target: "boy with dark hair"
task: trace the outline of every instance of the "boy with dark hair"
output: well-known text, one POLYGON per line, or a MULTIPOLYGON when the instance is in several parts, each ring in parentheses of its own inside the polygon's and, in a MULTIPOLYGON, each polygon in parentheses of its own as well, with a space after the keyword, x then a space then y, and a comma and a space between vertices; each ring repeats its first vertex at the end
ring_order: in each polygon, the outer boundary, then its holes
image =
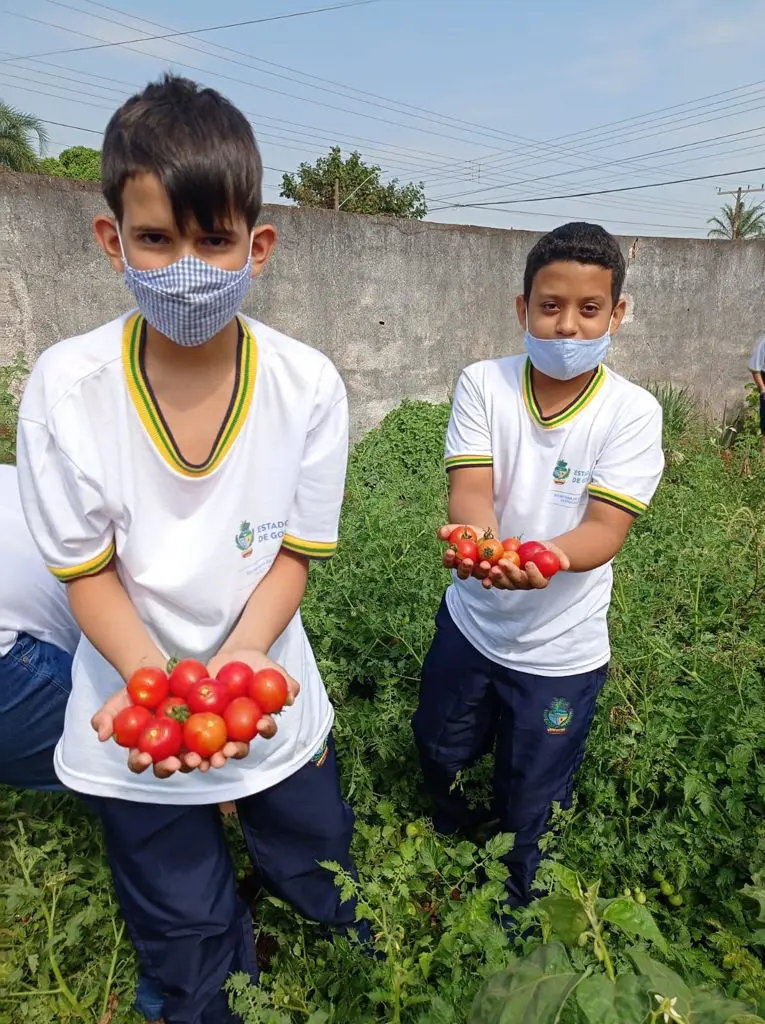
POLYGON ((516 300, 517 319, 525 329, 526 355, 483 361, 464 369, 456 386, 446 444, 446 467, 449 472, 449 524, 438 532, 445 541, 456 525, 470 524, 480 534, 489 527, 497 538, 538 539, 559 556, 562 571, 548 581, 532 562, 519 567, 506 558, 495 565, 457 562, 449 549, 443 563, 455 573, 436 618, 437 632, 423 666, 420 699, 413 723, 425 780, 434 800, 436 828, 449 834, 479 823, 456 784, 458 774, 495 747, 494 813, 503 831, 515 833, 515 846, 508 856, 507 903, 514 908, 527 902, 540 857, 538 841, 547 827, 553 801, 570 806, 573 782, 610 660, 607 619, 612 583, 611 561, 623 545, 635 517, 644 511, 658 486, 663 469, 661 407, 650 394, 602 365, 611 339, 624 317, 624 259, 615 239, 599 226, 572 222, 542 237, 528 254, 523 293, 516 300))
MULTIPOLYGON (((85 795, 100 817, 118 898, 146 979, 162 993, 165 1024, 224 1024, 233 1020, 222 985, 233 971, 257 976, 252 921, 238 894, 217 804, 233 800, 251 858, 267 888, 311 918, 343 930, 354 924, 355 905, 342 901, 332 875, 318 864, 334 860, 349 870, 353 814, 340 795, 331 732, 333 713, 299 615, 311 558, 329 558, 335 551, 347 456, 348 424, 345 386, 325 355, 238 313, 252 280, 263 270, 275 245, 275 228, 256 224, 261 204, 261 161, 251 127, 243 115, 217 92, 168 76, 129 101, 110 119, 103 145, 103 189, 114 215, 94 219, 99 244, 136 298, 138 309, 85 335, 62 341, 43 353, 30 376, 19 415, 18 458, 22 498, 31 531, 52 573, 67 584, 70 604, 84 636, 77 650, 63 736, 55 753, 56 772, 67 786, 85 795), (278 663, 289 677, 290 705, 276 723, 265 715, 253 745, 230 743, 208 761, 190 753, 151 766, 149 755, 124 751, 111 741, 113 716, 128 703, 124 683, 139 666, 164 667, 174 655, 206 662, 211 676, 228 661, 243 661, 256 670, 278 663)), ((159 1007, 143 1005, 144 1014, 157 1016, 159 1007)))

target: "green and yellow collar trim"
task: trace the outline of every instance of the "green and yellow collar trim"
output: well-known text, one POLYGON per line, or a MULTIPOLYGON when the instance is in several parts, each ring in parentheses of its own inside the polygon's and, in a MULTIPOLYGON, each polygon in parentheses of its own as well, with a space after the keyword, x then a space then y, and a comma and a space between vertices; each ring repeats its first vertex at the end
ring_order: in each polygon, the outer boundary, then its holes
POLYGON ((580 395, 568 406, 560 412, 550 417, 543 416, 535 395, 533 386, 531 361, 527 358, 523 369, 522 386, 522 391, 524 403, 529 414, 534 422, 545 429, 550 429, 564 425, 574 419, 595 397, 604 385, 606 378, 606 374, 603 364, 599 365, 592 378, 580 395))
POLYGON ((181 475, 192 478, 209 475, 222 463, 240 433, 252 403, 257 369, 258 353, 256 339, 243 319, 239 319, 240 334, 236 380, 231 402, 210 454, 203 464, 192 464, 183 457, 156 400, 145 372, 145 319, 140 313, 135 313, 126 321, 123 333, 122 358, 127 387, 138 416, 151 440, 167 464, 181 475))

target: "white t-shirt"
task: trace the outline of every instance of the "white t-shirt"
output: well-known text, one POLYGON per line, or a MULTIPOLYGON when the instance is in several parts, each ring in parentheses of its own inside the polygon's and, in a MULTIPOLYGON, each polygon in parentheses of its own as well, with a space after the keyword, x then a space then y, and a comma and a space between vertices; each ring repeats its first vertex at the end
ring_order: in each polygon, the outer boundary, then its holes
MULTIPOLYGON (((648 392, 601 365, 584 393, 563 412, 544 420, 534 396, 529 361, 523 355, 475 363, 463 371, 456 386, 446 444, 446 469, 467 466, 493 466, 494 505, 502 539, 519 535, 525 540, 549 540, 576 527, 582 521, 589 500, 603 500, 636 516, 647 507, 659 483, 663 469, 661 406, 648 392)), ((586 672, 607 663, 610 655, 607 620, 612 584, 611 563, 585 573, 558 573, 544 591, 485 590, 479 580, 455 580, 447 592, 447 605, 457 626, 481 653, 497 663, 532 674, 556 677, 586 672)))
MULTIPOLYGON (((183 460, 155 402, 143 368, 143 317, 134 312, 87 334, 58 343, 42 354, 31 375, 20 408, 18 450, 21 495, 32 533, 51 571, 62 581, 98 571, 115 555, 119 577, 152 638, 167 657, 193 657, 207 663, 231 632, 253 591, 268 571, 281 547, 313 557, 329 557, 335 550, 348 451, 348 422, 346 390, 334 366, 322 353, 242 316, 237 381, 227 420, 205 465, 194 466, 183 460)), ((72 790, 142 802, 199 804, 238 799, 270 787, 294 773, 315 754, 332 725, 333 714, 298 611, 269 654, 302 684, 300 696, 278 719, 278 733, 273 740, 255 739, 248 757, 207 773, 178 774, 161 782, 149 771, 137 776, 127 769, 127 753, 112 742, 99 743, 89 718, 122 683, 117 673, 84 637, 77 651, 64 733, 54 755, 57 774, 72 790)))
POLYGON ((54 645, 70 654, 74 653, 80 637, 80 631, 69 608, 65 587, 50 575, 33 541, 25 520, 19 495, 16 466, 0 464, 0 610, 0 656, 6 655, 16 643, 19 633, 24 632, 37 639, 54 645))
POLYGON ((748 367, 750 371, 763 373, 765 370, 765 335, 757 341, 750 358, 748 367))

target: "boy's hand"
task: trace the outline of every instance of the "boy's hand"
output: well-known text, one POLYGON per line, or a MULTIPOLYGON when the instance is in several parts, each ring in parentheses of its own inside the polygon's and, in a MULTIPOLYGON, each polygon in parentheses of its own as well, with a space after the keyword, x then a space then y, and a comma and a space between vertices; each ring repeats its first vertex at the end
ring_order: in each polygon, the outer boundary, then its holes
MULTIPOLYGON (((91 724, 101 742, 105 742, 113 736, 113 720, 120 711, 133 705, 125 687, 123 687, 109 698, 91 720, 91 724)), ((187 772, 193 770, 193 766, 186 766, 179 757, 170 757, 154 765, 154 774, 159 778, 166 778, 178 771, 187 772)), ((153 765, 150 755, 142 753, 136 748, 131 748, 128 754, 128 767, 133 773, 140 774, 153 765)))
MULTIPOLYGON (((488 589, 493 587, 502 590, 521 590, 544 589, 548 586, 550 581, 539 570, 532 561, 523 567, 516 566, 511 562, 502 559, 496 565, 489 567, 489 571, 483 579, 483 586, 488 589)), ((569 558, 559 547, 549 542, 541 542, 547 550, 554 553, 559 558, 561 571, 568 571, 570 564, 569 558)))
MULTIPOLYGON (((471 559, 465 559, 458 563, 455 552, 447 547, 442 557, 442 562, 445 568, 456 571, 458 578, 465 580, 472 576, 483 579, 487 576, 491 567, 488 562, 483 562, 476 565, 471 559)), ((438 529, 437 534, 439 540, 446 542, 452 532, 463 524, 447 524, 438 529)), ((479 538, 485 534, 485 527, 477 527, 471 527, 479 538)))

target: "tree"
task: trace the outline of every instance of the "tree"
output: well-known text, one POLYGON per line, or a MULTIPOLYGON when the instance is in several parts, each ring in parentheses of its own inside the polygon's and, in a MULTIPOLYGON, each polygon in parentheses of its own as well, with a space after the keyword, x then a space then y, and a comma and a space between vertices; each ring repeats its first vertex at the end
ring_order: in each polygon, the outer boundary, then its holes
POLYGON ((400 218, 421 219, 427 214, 427 208, 423 182, 400 185, 396 178, 386 184, 381 181, 381 167, 374 165, 368 165, 363 162, 359 153, 355 151, 344 161, 339 145, 331 148, 328 156, 318 158, 313 165, 303 161, 295 174, 284 173, 280 195, 302 206, 339 209, 349 212, 387 215, 400 218))
POLYGON ((0 100, 0 167, 19 172, 34 172, 38 166, 38 161, 48 143, 48 135, 42 121, 33 115, 24 113, 0 100))
POLYGON ((89 147, 81 146, 75 146, 63 150, 57 158, 47 158, 39 162, 38 169, 41 173, 57 177, 63 177, 80 180, 99 181, 101 174, 101 156, 100 151, 89 147))
POLYGON ((731 240, 765 237, 765 203, 752 204, 748 206, 743 202, 739 191, 733 204, 724 204, 719 215, 710 218, 708 222, 711 226, 707 237, 731 240))

